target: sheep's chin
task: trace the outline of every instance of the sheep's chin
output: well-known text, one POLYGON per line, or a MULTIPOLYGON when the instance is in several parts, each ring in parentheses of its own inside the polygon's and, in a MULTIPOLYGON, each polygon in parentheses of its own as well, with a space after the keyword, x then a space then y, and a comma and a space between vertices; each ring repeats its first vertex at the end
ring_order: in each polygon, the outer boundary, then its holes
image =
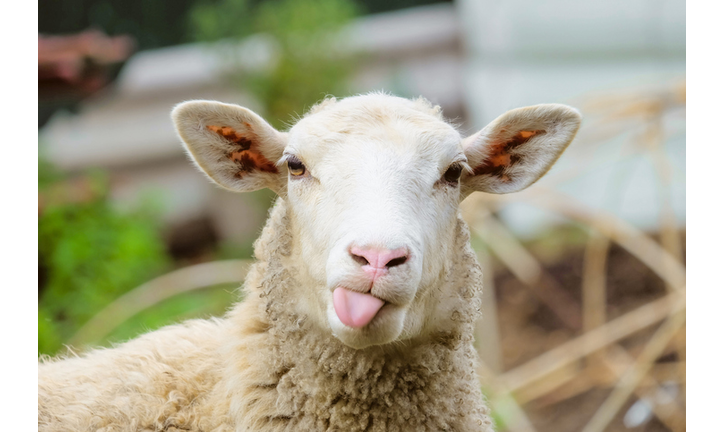
POLYGON ((355 328, 346 326, 339 318, 331 304, 327 311, 327 316, 333 335, 346 345, 355 349, 361 349, 376 345, 383 345, 397 340, 401 334, 403 329, 406 314, 406 310, 402 307, 386 303, 379 311, 369 324, 361 328, 355 328))

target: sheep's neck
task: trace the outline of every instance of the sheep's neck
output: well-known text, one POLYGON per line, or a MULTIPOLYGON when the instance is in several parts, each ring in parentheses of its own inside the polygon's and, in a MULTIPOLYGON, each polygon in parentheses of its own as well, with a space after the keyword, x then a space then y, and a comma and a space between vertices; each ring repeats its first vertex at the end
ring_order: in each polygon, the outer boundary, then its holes
MULTIPOLYGON (((293 300, 293 274, 281 265, 279 257, 288 252, 290 240, 283 201, 277 204, 255 249, 259 261, 246 280, 247 299, 230 315, 236 323, 238 340, 229 356, 233 375, 241 378, 228 386, 232 399, 232 413, 240 424, 259 430, 395 430, 485 430, 490 424, 475 375, 477 356, 473 348, 472 323, 478 308, 465 293, 479 290, 479 285, 460 290, 459 326, 453 331, 438 332, 418 342, 356 350, 347 346, 303 317, 296 316, 287 303, 293 300)), ((461 235, 467 243, 467 233, 463 225, 461 235)))

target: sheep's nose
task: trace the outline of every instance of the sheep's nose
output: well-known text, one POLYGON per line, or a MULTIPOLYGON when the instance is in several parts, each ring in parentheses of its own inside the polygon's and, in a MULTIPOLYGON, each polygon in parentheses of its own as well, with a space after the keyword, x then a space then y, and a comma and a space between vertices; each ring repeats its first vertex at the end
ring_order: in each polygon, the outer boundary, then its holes
POLYGON ((409 252, 407 248, 403 247, 392 250, 375 247, 363 247, 352 246, 350 250, 351 257, 363 266, 369 266, 375 269, 387 269, 404 264, 408 260, 409 252))

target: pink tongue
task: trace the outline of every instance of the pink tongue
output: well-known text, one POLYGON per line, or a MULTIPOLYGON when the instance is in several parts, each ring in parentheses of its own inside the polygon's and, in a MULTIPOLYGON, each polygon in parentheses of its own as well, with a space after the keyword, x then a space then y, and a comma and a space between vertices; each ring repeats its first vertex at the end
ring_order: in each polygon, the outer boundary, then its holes
POLYGON ((333 302, 335 310, 340 320, 346 325, 350 327, 359 328, 365 326, 372 320, 384 303, 385 302, 369 294, 365 294, 352 291, 340 287, 335 289, 333 293, 333 302))

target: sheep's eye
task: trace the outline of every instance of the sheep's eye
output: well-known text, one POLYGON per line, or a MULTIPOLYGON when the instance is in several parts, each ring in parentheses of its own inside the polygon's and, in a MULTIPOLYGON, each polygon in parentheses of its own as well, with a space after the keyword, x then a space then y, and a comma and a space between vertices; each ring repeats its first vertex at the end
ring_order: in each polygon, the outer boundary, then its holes
POLYGON ((463 169, 462 165, 456 163, 450 166, 444 174, 443 179, 447 182, 457 184, 459 181, 463 169))
POLYGON ((303 163, 297 158, 292 156, 293 157, 289 157, 287 161, 289 172, 292 176, 300 176, 305 175, 306 169, 303 163))

